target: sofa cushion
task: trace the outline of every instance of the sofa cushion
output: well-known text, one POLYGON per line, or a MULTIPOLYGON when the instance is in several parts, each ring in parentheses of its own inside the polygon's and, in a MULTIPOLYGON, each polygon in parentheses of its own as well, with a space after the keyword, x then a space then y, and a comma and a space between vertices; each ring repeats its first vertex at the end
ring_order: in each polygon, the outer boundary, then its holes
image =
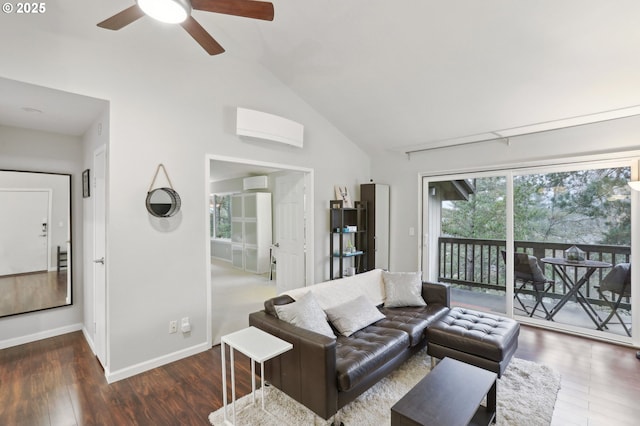
POLYGON ((354 333, 351 337, 338 336, 336 343, 336 367, 338 387, 339 391, 347 391, 357 385, 375 371, 407 349, 409 345, 409 337, 404 331, 372 325, 354 333))
POLYGON ((384 307, 379 310, 385 315, 385 319, 377 322, 376 326, 401 330, 407 333, 409 336, 411 346, 415 346, 423 340, 426 328, 435 322, 449 311, 449 308, 439 305, 427 305, 429 306, 389 308, 384 307))
POLYGON ((325 311, 329 319, 335 328, 344 336, 349 336, 355 332, 371 324, 384 318, 384 316, 368 298, 363 294, 354 299, 325 311))
POLYGON ((311 331, 330 337, 335 338, 333 331, 327 321, 325 313, 319 306, 312 293, 307 293, 295 302, 281 305, 275 305, 275 309, 279 318, 289 323, 305 329, 311 331))
POLYGON ((385 299, 384 306, 389 308, 411 306, 423 306, 427 304, 422 297, 421 293, 422 289, 422 285, 421 272, 389 272, 383 271, 382 275, 385 287, 385 299))
POLYGON ((322 309, 326 310, 351 300, 362 294, 366 294, 375 305, 379 305, 383 303, 385 295, 381 269, 375 269, 352 276, 323 282, 312 285, 291 290, 284 293, 296 300, 309 291, 313 292, 322 309))

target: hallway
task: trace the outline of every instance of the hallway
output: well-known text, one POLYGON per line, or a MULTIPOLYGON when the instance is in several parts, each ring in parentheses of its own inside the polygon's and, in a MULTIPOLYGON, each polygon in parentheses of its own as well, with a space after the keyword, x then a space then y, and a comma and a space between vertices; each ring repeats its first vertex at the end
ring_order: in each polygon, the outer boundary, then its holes
POLYGON ((275 281, 270 281, 268 273, 260 275, 249 273, 235 268, 228 262, 212 259, 211 264, 212 298, 212 335, 214 344, 219 344, 221 336, 248 327, 248 314, 262 309, 264 301, 276 295, 276 286, 275 281))

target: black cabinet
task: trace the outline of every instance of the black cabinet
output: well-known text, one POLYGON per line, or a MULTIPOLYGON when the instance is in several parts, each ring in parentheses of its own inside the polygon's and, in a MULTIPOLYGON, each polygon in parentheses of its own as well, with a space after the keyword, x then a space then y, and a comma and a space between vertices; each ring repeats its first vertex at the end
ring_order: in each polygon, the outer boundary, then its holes
POLYGON ((360 190, 361 194, 360 199, 367 204, 367 232, 366 234, 368 250, 366 257, 367 270, 378 268, 387 270, 389 267, 389 240, 390 218, 390 192, 389 185, 374 183, 361 184, 360 190))
POLYGON ((344 200, 330 200, 330 279, 341 278, 346 275, 367 271, 366 257, 368 242, 366 235, 367 231, 367 203, 360 201, 354 202, 354 207, 344 207, 344 200))

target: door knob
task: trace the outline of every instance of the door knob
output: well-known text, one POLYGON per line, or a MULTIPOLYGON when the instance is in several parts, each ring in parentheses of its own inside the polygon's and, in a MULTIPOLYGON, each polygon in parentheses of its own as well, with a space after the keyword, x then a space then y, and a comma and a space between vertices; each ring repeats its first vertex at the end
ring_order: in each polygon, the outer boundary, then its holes
POLYGON ((279 243, 275 243, 273 246, 273 247, 278 248, 280 247, 280 244, 279 243))
POLYGON ((104 265, 105 262, 105 258, 103 256, 102 258, 94 260, 94 263, 99 263, 104 265))

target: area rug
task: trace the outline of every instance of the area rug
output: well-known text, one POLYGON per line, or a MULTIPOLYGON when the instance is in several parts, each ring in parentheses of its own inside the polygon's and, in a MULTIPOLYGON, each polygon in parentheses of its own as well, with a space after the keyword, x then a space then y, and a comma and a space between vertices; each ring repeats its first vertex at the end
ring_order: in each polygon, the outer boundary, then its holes
MULTIPOLYGON (((560 375, 547 366, 514 357, 497 385, 497 425, 510 426, 546 426, 550 424, 557 395, 560 385, 560 375)), ((366 425, 377 426, 390 424, 390 408, 430 371, 430 358, 424 350, 415 355, 399 368, 340 411, 340 419, 345 426, 366 425)), ((296 426, 323 425, 330 424, 274 387, 267 387, 266 392, 265 407, 272 415, 264 413, 260 407, 261 388, 256 391, 256 404, 252 405, 251 394, 236 400, 236 425, 265 426, 287 425, 296 426)), ((210 414, 209 421, 216 426, 224 424, 223 411, 220 409, 210 414)), ((228 408, 228 418, 232 411, 228 408)))

